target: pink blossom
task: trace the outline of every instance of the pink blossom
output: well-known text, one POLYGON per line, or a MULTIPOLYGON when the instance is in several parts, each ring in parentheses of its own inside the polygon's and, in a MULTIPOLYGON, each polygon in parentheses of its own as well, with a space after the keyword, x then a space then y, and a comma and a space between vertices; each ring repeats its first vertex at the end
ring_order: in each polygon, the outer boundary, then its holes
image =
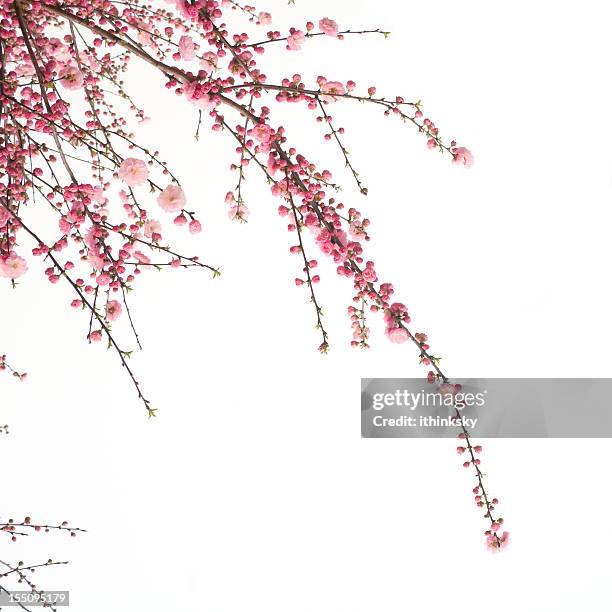
POLYGON ((100 187, 95 187, 93 191, 93 193, 92 197, 95 201, 101 205, 105 205, 108 201, 108 200, 104 195, 104 190, 100 187))
POLYGON ((201 85, 195 81, 184 86, 183 89, 184 94, 187 100, 202 110, 209 111, 216 106, 216 101, 207 93, 203 90, 201 85))
POLYGON ((335 101, 335 96, 340 95, 346 95, 346 90, 344 86, 341 82, 335 81, 328 81, 321 85, 321 91, 326 94, 332 94, 330 95, 325 95, 321 96, 323 100, 330 102, 335 101))
POLYGON ((146 265, 151 263, 151 261, 149 257, 140 251, 134 251, 133 255, 136 260, 142 264, 146 265))
POLYGON ((246 205, 242 204, 238 204, 236 205, 232 205, 228 211, 228 215, 231 220, 235 220, 246 221, 250 213, 250 212, 246 205))
POLYGON ((144 235, 148 238, 152 238, 154 233, 155 234, 161 235, 162 227, 160 222, 156 220, 151 219, 146 221, 144 225, 144 235))
POLYGON ((333 37, 337 37, 338 33, 338 28, 337 23, 333 20, 328 18, 324 18, 319 21, 319 29, 324 33, 328 35, 333 37))
POLYGON ((363 279, 370 283, 372 283, 376 281, 377 280, 377 276, 375 271, 373 267, 369 266, 368 266, 363 270, 362 275, 363 279))
POLYGON ((76 66, 68 65, 61 69, 58 74, 61 83, 66 89, 73 90, 80 89, 83 85, 84 80, 81 72, 76 66))
POLYGON ((260 123, 251 129, 249 133, 256 139, 263 144, 266 145, 270 144, 273 137, 274 131, 269 125, 260 123))
POLYGON ((150 32, 146 28, 146 23, 140 23, 138 33, 138 40, 142 46, 148 46, 152 44, 152 38, 150 32))
POLYGON ((452 383, 442 383, 438 389, 439 393, 443 396, 453 396, 460 390, 459 386, 452 383))
POLYGON ((98 270, 102 270, 104 267, 104 261, 102 257, 94 251, 90 251, 87 256, 87 261, 94 269, 98 270))
POLYGON ((211 72, 217 68, 218 64, 218 56, 213 52, 208 51, 202 54, 202 58, 200 62, 201 67, 205 69, 207 72, 211 72))
POLYGON ((401 327, 393 327, 391 328, 387 328, 385 333, 391 342, 400 344, 405 342, 409 340, 409 336, 408 331, 401 327))
POLYGON ((32 76, 35 72, 33 65, 30 60, 27 58, 15 67, 15 72, 17 76, 32 76))
POLYGON ((195 58, 195 45, 193 40, 190 36, 182 35, 179 41, 179 48, 182 58, 187 61, 191 60, 195 58))
POLYGON ((287 50, 300 50, 302 46, 305 41, 305 34, 300 30, 298 30, 289 35, 287 39, 287 47, 286 45, 287 50))
POLYGON ((272 23, 272 16, 270 13, 262 11, 258 15, 258 23, 261 25, 268 25, 272 23))
POLYGON ((385 310, 384 317, 387 326, 391 326, 395 324, 397 318, 407 323, 410 321, 410 317, 408 315, 408 309, 404 304, 396 302, 390 305, 389 309, 385 310))
POLYGON ((98 246, 97 241, 97 229, 94 225, 88 229, 83 238, 86 245, 92 250, 96 250, 98 246))
POLYGON ((100 70, 100 64, 97 59, 93 54, 86 52, 82 52, 82 59, 84 63, 89 65, 89 67, 96 71, 100 70))
POLYGON ((464 166, 468 168, 473 166, 474 162, 474 157, 470 150, 464 147, 452 148, 452 152, 454 156, 453 163, 459 164, 464 166))
POLYGON ((3 228, 11 218, 11 215, 5 207, 1 206, 0 207, 0 228, 3 228))
POLYGON ((355 221, 350 223, 349 230, 349 234, 353 239, 361 241, 365 238, 366 234, 363 224, 355 221))
POLYGON ((101 341, 102 337, 102 332, 99 330, 94 330, 96 331, 92 331, 89 335, 89 339, 94 342, 98 342, 101 341))
POLYGON ((28 268, 26 260, 19 256, 13 253, 5 259, 0 258, 0 276, 9 277, 7 278, 14 279, 19 278, 27 272, 28 268))
POLYGON ((496 553, 500 551, 508 546, 509 542, 510 532, 504 531, 501 536, 497 536, 494 532, 487 535, 486 540, 486 545, 489 551, 496 553))
POLYGON ((170 184, 160 193, 157 199, 159 206, 165 211, 170 213, 182 210, 186 202, 185 194, 181 187, 175 184, 170 184))
POLYGON ((194 219, 190 222, 189 226, 189 230, 191 234, 197 234, 201 232, 202 228, 201 224, 198 220, 194 219))
POLYGON ((148 175, 148 170, 144 161, 134 158, 126 158, 119 167, 118 175, 127 185, 132 186, 144 183, 147 179, 148 175))
POLYGON ((120 302, 116 300, 109 300, 106 305, 106 318, 110 321, 114 321, 118 319, 122 313, 122 306, 120 302))
POLYGON ((55 37, 51 37, 53 38, 49 38, 48 43, 46 48, 47 54, 55 59, 60 62, 65 63, 69 62, 71 58, 70 50, 68 46, 61 42, 61 40, 55 37))

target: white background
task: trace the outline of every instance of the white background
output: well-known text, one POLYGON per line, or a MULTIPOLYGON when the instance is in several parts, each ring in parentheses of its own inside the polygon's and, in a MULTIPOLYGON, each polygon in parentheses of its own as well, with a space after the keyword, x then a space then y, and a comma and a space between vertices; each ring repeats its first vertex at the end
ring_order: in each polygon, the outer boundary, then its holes
MULTIPOLYGON (((199 237, 180 235, 181 247, 223 267, 223 277, 213 281, 197 270, 143 274, 133 295, 133 310, 146 349, 132 361, 147 392, 159 408, 159 419, 148 421, 114 355, 84 341, 86 317, 69 309, 69 288, 49 286, 35 267, 15 291, 2 287, 1 350, 31 375, 25 384, 1 378, 1 419, 13 429, 2 441, 3 516, 72 521, 90 531, 82 538, 40 537, 1 548, 6 560, 68 559, 71 566, 41 572, 37 581, 46 588, 70 589, 74 610, 333 612, 496 609, 547 612, 609 609, 609 440, 486 440, 483 460, 491 491, 498 496, 513 541, 505 554, 491 555, 484 549, 483 522, 470 497, 473 484, 448 440, 361 440, 359 429, 359 377, 420 375, 413 348, 392 345, 383 337, 381 321, 372 320, 373 348, 367 353, 350 350, 347 316, 352 285, 327 268, 320 289, 333 351, 321 358, 305 291, 292 286, 300 262, 286 253, 291 241, 275 211, 277 206, 253 167, 246 187, 251 220, 245 227, 228 222, 223 197, 236 179, 227 169, 234 152, 228 135, 209 134, 194 142, 195 115, 162 87, 158 75, 143 68, 133 90, 154 120, 141 131, 142 140, 157 145, 180 177, 206 229, 199 237)), ((264 57, 271 80, 292 72, 377 85, 379 93, 421 99, 443 132, 473 150, 477 164, 466 172, 430 150, 414 130, 363 106, 339 103, 331 110, 347 131, 346 141, 371 193, 366 199, 356 193, 331 143, 324 143, 305 110, 290 106, 275 116, 287 126, 291 142, 337 171, 347 205, 358 205, 373 221, 370 248, 381 277, 396 283, 397 297, 408 305, 417 331, 427 331, 450 376, 610 376, 609 242, 612 162, 609 69, 612 54, 607 3, 432 1, 423 4, 301 1, 289 8, 281 0, 267 4, 280 30, 328 15, 345 27, 382 27, 393 31, 391 38, 316 39, 297 55, 272 50, 264 57)))

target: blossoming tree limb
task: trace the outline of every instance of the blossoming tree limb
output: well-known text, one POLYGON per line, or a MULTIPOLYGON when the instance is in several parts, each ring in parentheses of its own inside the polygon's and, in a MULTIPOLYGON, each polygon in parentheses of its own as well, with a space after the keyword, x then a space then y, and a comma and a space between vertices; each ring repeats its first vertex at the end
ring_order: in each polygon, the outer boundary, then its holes
MULTIPOLYGON (((361 92, 355 82, 321 77, 309 84, 297 73, 272 83, 259 60, 272 47, 294 54, 316 37, 325 36, 341 40, 353 35, 388 35, 383 30, 342 29, 329 17, 281 32, 272 28, 272 15, 232 0, 170 0, 170 7, 137 0, 1 0, 0 120, 2 127, 0 218, 0 273, 14 285, 28 270, 24 241, 33 243, 31 254, 49 263, 45 271, 50 284, 65 280, 75 293, 71 306, 88 312, 88 341, 106 341, 119 357, 149 415, 156 413, 129 364, 130 353, 115 335, 113 323, 126 316, 137 346, 139 341, 127 298, 139 274, 151 267, 200 267, 218 276, 218 268, 164 243, 167 222, 156 219, 168 214, 173 223, 197 234, 203 228, 177 178, 157 152, 138 142, 125 115, 141 122, 148 119, 127 90, 125 74, 133 58, 156 68, 165 87, 194 107, 198 114, 197 135, 204 126, 227 133, 235 142, 237 159, 229 166, 237 175, 236 185, 225 197, 229 217, 245 223, 250 212, 244 197, 244 172, 252 164, 269 184, 272 196, 279 198, 278 214, 287 219, 289 232, 296 237, 289 249, 300 261, 295 284, 307 288, 320 336, 319 351, 326 353, 329 345, 316 292, 318 261, 307 252, 313 246, 336 264, 337 274, 353 282, 352 304, 348 310, 355 347, 369 347, 368 316, 382 313, 390 342, 414 344, 420 361, 428 370, 428 380, 449 394, 456 391, 429 347, 426 333, 412 331, 406 305, 392 301, 394 285, 381 281, 375 264, 364 255, 370 221, 356 209, 341 202, 331 172, 309 158, 289 140, 288 129, 274 121, 274 108, 282 104, 304 105, 324 128, 324 138, 336 146, 361 195, 368 193, 343 141, 344 131, 330 110, 342 103, 365 103, 414 127, 431 149, 447 154, 453 163, 469 167, 474 161, 469 149, 443 140, 435 123, 424 115, 419 101, 380 96, 373 85, 361 92), (251 27, 264 28, 265 35, 250 35, 227 24, 227 12, 241 13, 251 27), (154 195, 159 212, 151 211, 144 186, 154 195), (51 237, 42 218, 52 219, 57 232, 51 237)), ((466 455, 465 466, 475 471, 474 499, 487 521, 486 540, 491 550, 500 550, 508 543, 508 532, 499 533, 504 520, 495 514, 496 501, 486 490, 478 456, 481 450, 463 427, 458 453, 466 455)))

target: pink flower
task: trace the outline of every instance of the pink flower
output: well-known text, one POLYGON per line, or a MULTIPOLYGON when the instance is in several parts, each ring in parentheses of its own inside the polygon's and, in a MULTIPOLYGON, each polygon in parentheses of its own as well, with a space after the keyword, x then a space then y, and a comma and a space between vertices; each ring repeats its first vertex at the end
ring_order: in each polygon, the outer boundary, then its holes
POLYGON ((346 90, 343 84, 337 81, 326 81, 321 87, 321 91, 326 94, 332 94, 328 95, 321 96, 323 100, 330 102, 335 101, 335 95, 342 95, 346 94, 346 90))
POLYGON ((191 234, 197 234, 201 232, 202 228, 201 223, 197 220, 195 219, 190 222, 189 226, 189 230, 191 234))
POLYGON ((438 389, 439 393, 443 396, 454 396, 460 389, 457 385, 450 383, 442 383, 438 389))
POLYGON ((499 552, 503 549, 507 547, 509 543, 509 532, 504 531, 501 536, 497 536, 494 532, 487 535, 486 540, 486 545, 489 550, 494 553, 499 552))
POLYGON ((94 70, 100 70, 100 63, 94 55, 90 53, 84 52, 82 54, 83 62, 87 64, 94 70))
POLYGON ((98 270, 102 270, 104 267, 104 261, 102 257, 94 251, 90 251, 87 256, 87 261, 94 269, 98 270))
POLYGON ((59 71, 58 76, 61 81, 61 83, 66 89, 73 90, 80 89, 83 85, 84 80, 82 74, 76 66, 68 65, 63 68, 59 71))
POLYGON ((194 81, 184 86, 183 91, 186 99, 199 108, 204 111, 209 111, 215 107, 217 103, 210 95, 203 90, 200 84, 194 81))
POLYGON ((374 268, 370 266, 365 266, 367 267, 363 270, 362 275, 363 279, 368 282, 371 283, 375 282, 377 280, 377 276, 375 271, 374 268))
POLYGON ((474 157, 472 153, 467 148, 463 147, 453 148, 452 152, 454 156, 453 163, 461 165, 461 164, 468 168, 473 166, 474 162, 474 157))
POLYGON ((297 30, 290 35, 287 40, 287 47, 286 45, 287 50, 300 50, 302 46, 305 41, 305 34, 301 30, 297 30))
POLYGON ((400 344, 406 342, 409 338, 408 332, 404 328, 400 327, 387 328, 385 333, 391 342, 400 344))
POLYGON ((184 191, 178 185, 170 184, 160 193, 157 199, 159 206, 165 211, 170 213, 182 210, 186 202, 184 191))
POLYGON ((389 327, 394 326, 397 318, 407 323, 410 322, 410 317, 408 316, 408 312, 407 308, 404 304, 396 302, 390 305, 389 309, 385 310, 384 317, 385 322, 389 327))
POLYGON ((106 318, 110 321, 114 321, 118 319, 122 313, 122 307, 121 303, 115 300, 109 300, 106 305, 106 318))
POLYGON ((232 220, 247 221, 250 212, 246 205, 242 204, 238 204, 236 205, 232 205, 229 210, 228 213, 229 218, 232 220))
POLYGON ((11 215, 5 207, 1 206, 0 207, 0 228, 3 228, 11 218, 11 215))
POLYGON ((144 265, 150 264, 151 261, 149 257, 140 251, 134 251, 133 255, 136 260, 142 264, 146 264, 144 265))
POLYGON ((104 190, 100 187, 95 187, 93 191, 93 193, 92 198, 99 204, 103 206, 103 205, 107 204, 108 200, 104 195, 104 190))
POLYGON ((349 233, 352 238, 360 241, 364 239, 366 235, 365 229, 364 228, 363 223, 357 222, 355 221, 350 223, 349 229, 349 233))
POLYGON ((102 332, 99 330, 95 330, 90 333, 89 338, 92 342, 97 342, 101 341, 102 337, 102 332))
POLYGON ((13 253, 7 259, 0 259, 0 276, 9 277, 7 278, 14 279, 19 278, 27 272, 28 268, 26 260, 19 256, 13 253))
POLYGON ((218 56, 213 52, 208 51, 208 52, 203 53, 202 58, 200 63, 201 67, 205 69, 207 72, 211 72, 217 68, 218 62, 218 56))
POLYGON ((270 126, 266 124, 260 123, 251 129, 249 133, 257 140, 264 145, 269 145, 272 141, 274 130, 270 126))
POLYGON ((194 59, 195 55, 195 45, 193 40, 190 36, 182 35, 179 41, 179 48, 182 58, 183 59, 188 61, 194 59))
POLYGON ((146 238, 152 238, 154 233, 155 234, 161 235, 162 226, 159 221, 155 220, 147 220, 144 225, 144 234, 146 238))
POLYGON ((330 36, 337 37, 338 33, 338 28, 337 23, 333 20, 328 18, 324 18, 319 21, 319 29, 324 33, 330 36))
POLYGON ((71 60, 71 56, 69 47, 63 43, 62 43, 60 39, 54 37, 49 39, 46 49, 48 55, 51 56, 58 61, 63 63, 67 63, 71 60))
POLYGON ((145 23, 140 23, 138 33, 138 41, 144 46, 148 46, 152 44, 152 38, 150 32, 145 28, 147 27, 145 23))
POLYGON ((148 176, 148 170, 146 164, 141 160, 134 158, 126 158, 119 167, 118 175, 127 185, 132 186, 144 183, 148 176))
POLYGON ((258 15, 258 21, 259 25, 268 25, 272 23, 272 16, 270 13, 261 11, 258 15))

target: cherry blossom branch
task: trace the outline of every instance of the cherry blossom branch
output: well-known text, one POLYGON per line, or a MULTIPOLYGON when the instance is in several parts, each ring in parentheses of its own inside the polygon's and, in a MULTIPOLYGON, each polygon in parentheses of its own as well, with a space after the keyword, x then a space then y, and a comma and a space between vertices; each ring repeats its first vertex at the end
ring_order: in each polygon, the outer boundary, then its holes
POLYGON ((76 537, 77 533, 86 533, 86 530, 76 527, 70 526, 68 522, 64 521, 57 525, 52 525, 33 523, 31 517, 27 517, 18 523, 13 519, 3 522, 0 521, 0 532, 8 534, 13 542, 16 542, 19 537, 26 537, 32 533, 39 532, 49 533, 51 531, 55 531, 59 532, 64 531, 69 533, 71 537, 76 537))
MULTIPOLYGON (((320 353, 327 353, 329 349, 328 336, 322 321, 322 310, 317 300, 314 290, 314 284, 319 282, 320 279, 318 275, 311 275, 311 270, 317 266, 316 260, 309 260, 306 255, 304 243, 302 236, 302 229, 304 225, 303 215, 298 210, 295 205, 292 194, 288 192, 287 199, 291 207, 291 213, 295 223, 289 226, 290 232, 295 228, 298 237, 299 245, 296 247, 292 247, 293 252, 299 252, 302 256, 304 264, 303 271, 307 275, 306 285, 308 286, 311 296, 311 301, 315 307, 317 323, 315 328, 321 331, 322 337, 322 342, 319 347, 320 353)), ((296 285, 300 286, 305 283, 302 279, 296 278, 296 285)), ((286 180, 289 181, 289 177, 286 172, 286 180)))
MULTIPOLYGON (((229 166, 238 176, 235 188, 226 195, 230 218, 245 222, 249 212, 243 196, 247 165, 254 162, 268 182, 272 195, 283 200, 278 214, 289 217, 288 230, 298 236, 289 253, 300 254, 302 274, 294 283, 308 286, 322 338, 322 353, 329 345, 314 287, 320 277, 312 273, 317 261, 307 256, 308 240, 335 264, 338 275, 353 281, 352 305, 348 308, 353 334, 351 345, 366 348, 370 339, 366 311, 383 314, 388 340, 415 344, 419 362, 429 368, 428 380, 446 393, 457 391, 439 367, 440 358, 430 353, 426 334, 410 331, 407 306, 392 300, 394 285, 380 281, 375 264, 365 256, 370 221, 356 209, 336 200, 339 187, 329 170, 308 159, 297 147, 290 146, 286 127, 273 124, 273 108, 281 103, 303 105, 330 128, 324 138, 334 141, 361 194, 368 194, 341 139, 342 131, 329 112, 330 105, 348 100, 381 109, 385 116, 396 116, 425 136, 428 147, 450 155, 453 163, 469 167, 474 160, 468 149, 443 140, 435 123, 423 115, 420 101, 412 102, 401 96, 379 97, 373 85, 360 94, 354 80, 338 81, 320 75, 314 84, 306 84, 298 73, 270 84, 260 60, 268 43, 284 41, 287 52, 298 52, 308 38, 325 35, 342 42, 346 34, 389 34, 380 30, 342 30, 328 17, 302 28, 291 27, 287 36, 271 31, 266 42, 251 43, 248 33, 233 33, 222 19, 224 6, 213 0, 178 0, 174 10, 157 10, 131 2, 96 0, 51 0, 41 3, 24 0, 0 0, 9 25, 0 68, 0 121, 6 129, 2 138, 7 150, 0 164, 0 177, 5 177, 0 196, 0 271, 13 282, 27 271, 26 261, 16 253, 18 231, 23 230, 38 242, 33 252, 54 264, 45 271, 51 284, 65 277, 78 296, 71 304, 89 311, 89 340, 100 340, 104 334, 117 352, 149 414, 154 414, 126 360, 131 352, 122 351, 111 333, 111 325, 125 308, 130 329, 141 346, 126 298, 137 276, 152 267, 205 267, 216 276, 219 270, 162 243, 163 224, 152 217, 139 185, 149 186, 162 211, 175 215, 174 224, 198 233, 201 228, 176 177, 155 152, 140 144, 105 93, 109 90, 130 106, 129 111, 140 121, 145 116, 126 91, 123 77, 132 56, 159 70, 166 88, 189 102, 197 112, 197 137, 204 122, 214 131, 226 130, 236 139, 238 160, 229 166), (38 193, 59 217, 60 237, 48 247, 29 224, 24 224, 20 206, 34 203, 38 193), (94 183, 79 181, 70 161, 88 162, 94 183), (119 193, 121 219, 111 203, 110 187, 119 181, 126 186, 119 193), (73 102, 64 98, 80 94, 86 110, 80 121, 73 102), (76 262, 60 263, 58 253, 69 247, 76 251, 76 262), (172 179, 164 189, 152 171, 172 179), (234 127, 223 115, 240 115, 234 127), (161 254, 162 261, 153 261, 147 252, 161 254), (52 36, 58 31, 66 33, 63 41, 52 36), (35 164, 41 155, 46 171, 35 164), (124 305, 110 297, 118 292, 124 305), (124 148, 145 159, 126 155, 124 148)), ((465 454, 476 478, 475 502, 485 510, 487 546, 497 551, 508 543, 508 533, 497 534, 504 521, 495 512, 498 500, 488 495, 478 456, 481 450, 462 425, 460 454, 465 454)), ((258 27, 272 23, 270 14, 229 1, 258 27)))
POLYGON ((14 369, 10 364, 6 362, 6 355, 0 355, 0 372, 7 370, 12 374, 12 376, 22 381, 26 379, 28 373, 21 373, 14 369))
MULTIPOLYGON (((106 335, 110 346, 112 346, 119 357, 122 365, 127 371, 139 398, 142 402, 150 417, 155 416, 156 409, 152 408, 149 401, 143 394, 141 387, 127 361, 131 353, 121 349, 114 338, 111 332, 110 327, 94 306, 87 299, 84 293, 78 285, 69 275, 65 267, 60 264, 53 254, 52 250, 45 246, 43 241, 11 211, 4 206, 1 206, 10 214, 19 221, 20 225, 36 242, 40 251, 46 255, 53 262, 54 266, 67 281, 78 295, 80 303, 88 309, 106 335)), ((98 342, 101 338, 101 335, 91 336, 97 332, 91 332, 88 336, 98 342)))
MULTIPOLYGON (((342 37, 346 35, 355 35, 378 34, 382 35, 385 39, 390 36, 391 32, 377 28, 375 29, 371 29, 353 30, 349 29, 338 32, 337 37, 342 40, 342 37)), ((272 43, 288 41, 291 36, 280 37, 276 37, 276 35, 280 36, 280 33, 276 32, 270 32, 268 36, 272 36, 266 40, 248 44, 246 48, 253 48, 260 47, 272 43)), ((327 36, 325 32, 308 32, 304 34, 305 38, 314 38, 323 36, 327 36)))
POLYGON ((323 118, 331 131, 331 132, 325 136, 329 139, 333 137, 341 151, 345 161, 345 166, 350 169, 359 191, 364 195, 368 195, 368 190, 362 183, 359 177, 359 174, 352 164, 349 158, 349 153, 340 140, 339 134, 344 134, 344 128, 335 129, 332 122, 332 117, 327 112, 319 96, 317 98, 317 102, 323 116, 323 118))

